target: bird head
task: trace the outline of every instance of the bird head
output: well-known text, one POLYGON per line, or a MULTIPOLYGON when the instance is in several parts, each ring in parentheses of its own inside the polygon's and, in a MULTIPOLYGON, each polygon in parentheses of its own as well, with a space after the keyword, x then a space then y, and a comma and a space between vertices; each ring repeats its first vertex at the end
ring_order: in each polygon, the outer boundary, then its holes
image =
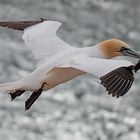
POLYGON ((128 44, 120 40, 116 39, 108 39, 110 40, 106 40, 98 44, 98 46, 103 53, 104 57, 109 59, 117 56, 128 56, 133 57, 139 59, 140 59, 140 54, 133 50, 129 48, 128 49, 128 44))

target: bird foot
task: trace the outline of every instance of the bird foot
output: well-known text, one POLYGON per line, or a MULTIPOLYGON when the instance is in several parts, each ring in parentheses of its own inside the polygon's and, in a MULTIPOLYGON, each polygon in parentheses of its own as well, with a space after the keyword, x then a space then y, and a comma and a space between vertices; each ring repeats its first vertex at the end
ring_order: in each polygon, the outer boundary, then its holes
POLYGON ((30 108, 33 104, 39 97, 41 94, 43 90, 44 84, 43 84, 41 88, 38 90, 32 93, 30 97, 25 101, 25 111, 30 109, 30 108))
POLYGON ((17 97, 21 96, 25 91, 26 90, 16 90, 16 91, 12 93, 10 91, 9 95, 11 96, 11 101, 12 101, 17 97))

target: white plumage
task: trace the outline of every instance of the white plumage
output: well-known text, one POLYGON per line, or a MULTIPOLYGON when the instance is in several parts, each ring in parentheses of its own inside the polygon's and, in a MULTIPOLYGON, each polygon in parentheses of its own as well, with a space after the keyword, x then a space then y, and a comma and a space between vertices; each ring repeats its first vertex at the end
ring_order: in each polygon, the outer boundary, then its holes
MULTIPOLYGON (((131 62, 123 60, 117 60, 107 59, 106 54, 110 57, 108 53, 105 52, 109 48, 103 49, 106 45, 100 43, 94 46, 83 48, 77 48, 66 43, 60 39, 57 35, 57 31, 58 29, 61 25, 61 23, 56 21, 44 21, 38 24, 34 25, 33 25, 25 29, 24 30, 23 39, 25 43, 31 50, 35 59, 37 60, 37 68, 31 73, 30 73, 18 81, 2 84, 0 86, 0 91, 11 91, 13 92, 17 90, 25 90, 36 91, 41 88, 42 84, 45 84, 43 90, 47 90, 52 88, 62 83, 78 76, 85 73, 88 73, 99 79, 103 76, 112 71, 120 67, 127 67, 134 64, 131 63, 131 62)), ((118 45, 118 48, 125 47, 127 46, 118 45)), ((115 55, 111 57, 114 57, 118 55, 119 54, 112 54, 115 55)), ((114 50, 118 53, 120 51, 118 50, 114 50)), ((114 40, 114 42, 118 42, 119 41, 114 40)), ((122 45, 124 45, 125 44, 121 42, 122 45)), ((117 45, 115 44, 111 43, 115 46, 117 45)), ((110 51, 112 51, 111 48, 110 51)))
POLYGON ((101 53, 96 46, 89 47, 82 49, 84 48, 77 48, 69 45, 60 39, 56 34, 58 29, 61 25, 61 23, 60 22, 52 21, 45 21, 43 22, 29 27, 24 30, 23 39, 26 45, 30 48, 32 52, 34 57, 37 61, 38 66, 37 67, 33 72, 24 77, 20 80, 18 82, 14 82, 10 83, 6 86, 1 86, 0 91, 7 91, 19 89, 34 90, 39 89, 44 81, 42 81, 46 76, 49 71, 56 67, 61 67, 65 68, 68 67, 72 67, 83 71, 87 73, 91 74, 97 78, 98 78, 119 67, 132 65, 132 63, 128 61, 120 60, 113 60, 103 59, 103 53, 102 55, 101 53), (102 57, 102 58, 96 58, 98 57, 102 57))

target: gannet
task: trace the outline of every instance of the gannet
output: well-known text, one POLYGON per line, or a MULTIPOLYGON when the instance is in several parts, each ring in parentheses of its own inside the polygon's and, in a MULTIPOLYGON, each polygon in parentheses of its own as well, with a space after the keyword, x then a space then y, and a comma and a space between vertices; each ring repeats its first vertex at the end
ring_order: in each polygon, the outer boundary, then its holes
POLYGON ((0 92, 9 92, 12 100, 21 95, 26 91, 31 91, 33 92, 25 103, 25 110, 28 110, 37 99, 41 95, 42 91, 46 91, 55 87, 78 76, 82 75, 86 73, 91 74, 95 78, 99 78, 100 82, 112 96, 120 97, 127 93, 131 86, 134 80, 134 74, 140 67, 140 62, 136 65, 129 61, 125 60, 117 60, 111 59, 117 56, 129 56, 140 60, 140 54, 133 50, 128 47, 128 44, 118 39, 111 39, 103 41, 93 46, 81 48, 77 48, 68 44, 62 40, 57 36, 57 32, 62 23, 55 21, 49 21, 42 19, 38 21, 28 21, 6 22, 0 22, 0 26, 10 28, 17 30, 23 31, 23 39, 25 43, 32 51, 33 55, 37 62, 37 66, 35 70, 22 78, 20 80, 7 83, 0 84, 0 92))

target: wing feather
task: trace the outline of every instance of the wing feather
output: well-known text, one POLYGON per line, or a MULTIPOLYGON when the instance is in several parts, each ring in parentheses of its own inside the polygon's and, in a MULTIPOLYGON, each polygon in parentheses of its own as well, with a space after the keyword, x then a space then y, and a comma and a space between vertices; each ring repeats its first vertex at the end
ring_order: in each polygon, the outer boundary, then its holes
POLYGON ((117 98, 121 96, 122 96, 128 92, 132 85, 134 80, 133 72, 132 71, 132 67, 134 66, 131 66, 127 67, 121 67, 114 70, 105 75, 100 78, 101 82, 102 85, 105 86, 106 90, 110 93, 108 94, 112 94, 112 96, 116 96, 117 98), (112 79, 109 80, 111 81, 105 79, 108 79, 108 76, 111 77, 110 75, 113 75, 112 79), (114 76, 116 80, 117 77, 117 79, 114 83, 114 78, 113 78, 114 76))
POLYGON ((61 23, 57 21, 48 21, 44 19, 40 19, 42 20, 34 21, 26 21, 8 22, 0 22, 0 26, 17 30, 24 31, 23 38, 23 39, 25 43, 31 50, 35 59, 37 60, 38 64, 41 64, 53 58, 58 54, 69 49, 74 48, 62 40, 57 36, 57 32, 59 28, 61 25, 61 23))
POLYGON ((4 22, 0 22, 0 26, 3 27, 9 28, 22 31, 28 27, 29 27, 33 25, 38 24, 44 21, 42 20, 38 20, 40 21, 21 21, 13 22, 9 21, 5 22, 7 21, 4 22))
MULTIPOLYGON (((96 78, 100 78, 101 82, 101 84, 105 87, 109 94, 111 94, 114 96, 118 97, 123 95, 127 93, 127 92, 131 87, 134 80, 134 79, 131 67, 135 68, 134 67, 132 63, 128 61, 118 60, 111 60, 105 59, 93 58, 81 57, 83 58, 78 58, 77 61, 75 59, 75 63, 71 64, 68 64, 67 66, 82 70, 83 71, 87 73, 91 74, 96 78)), ((64 66, 65 68, 65 65, 64 66)))
POLYGON ((72 46, 71 46, 60 39, 57 35, 57 31, 61 25, 61 23, 56 21, 46 21, 42 22, 40 24, 34 25, 24 30, 23 39, 24 40, 26 45, 30 48, 36 60, 40 63, 47 61, 52 58, 56 56, 57 54, 62 53, 67 50, 72 48, 72 46))

